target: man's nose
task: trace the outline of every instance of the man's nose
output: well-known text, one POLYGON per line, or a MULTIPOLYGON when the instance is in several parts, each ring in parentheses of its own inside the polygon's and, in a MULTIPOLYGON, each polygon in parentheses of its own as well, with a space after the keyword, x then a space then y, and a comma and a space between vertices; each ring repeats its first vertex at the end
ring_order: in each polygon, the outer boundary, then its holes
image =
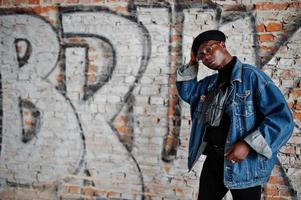
POLYGON ((211 55, 209 54, 204 54, 204 56, 202 58, 202 62, 208 63, 207 62, 211 59, 211 55))

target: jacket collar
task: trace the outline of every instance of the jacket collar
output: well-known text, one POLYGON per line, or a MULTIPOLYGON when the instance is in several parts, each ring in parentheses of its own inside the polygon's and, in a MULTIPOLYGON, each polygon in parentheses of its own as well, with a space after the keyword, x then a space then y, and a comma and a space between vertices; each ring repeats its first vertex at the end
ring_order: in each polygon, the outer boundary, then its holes
POLYGON ((231 78, 231 82, 232 84, 235 80, 236 81, 242 82, 242 64, 240 60, 236 57, 236 61, 232 71, 231 78))

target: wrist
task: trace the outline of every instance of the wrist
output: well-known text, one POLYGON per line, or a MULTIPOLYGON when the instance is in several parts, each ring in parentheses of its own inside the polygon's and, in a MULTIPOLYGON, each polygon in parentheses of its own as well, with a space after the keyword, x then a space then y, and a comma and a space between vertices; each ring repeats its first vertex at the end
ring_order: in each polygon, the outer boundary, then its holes
POLYGON ((241 141, 250 151, 251 149, 250 145, 246 142, 247 141, 242 140, 241 141))

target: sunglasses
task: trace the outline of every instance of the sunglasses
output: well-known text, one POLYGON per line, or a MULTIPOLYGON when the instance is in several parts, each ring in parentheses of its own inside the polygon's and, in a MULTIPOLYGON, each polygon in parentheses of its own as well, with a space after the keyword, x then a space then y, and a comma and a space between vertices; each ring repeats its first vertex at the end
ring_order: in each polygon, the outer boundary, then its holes
POLYGON ((196 59, 198 60, 196 61, 199 61, 203 59, 206 55, 212 55, 212 54, 214 51, 215 47, 219 45, 220 43, 221 42, 216 42, 214 43, 208 44, 204 47, 202 51, 199 50, 197 53, 196 59))

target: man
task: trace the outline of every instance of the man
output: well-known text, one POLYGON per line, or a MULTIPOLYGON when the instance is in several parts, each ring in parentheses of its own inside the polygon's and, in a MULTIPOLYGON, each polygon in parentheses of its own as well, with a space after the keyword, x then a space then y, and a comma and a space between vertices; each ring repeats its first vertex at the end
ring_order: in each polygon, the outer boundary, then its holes
POLYGON ((221 31, 211 30, 199 34, 193 42, 191 53, 191 59, 188 65, 181 66, 177 72, 177 87, 180 97, 186 102, 190 104, 192 127, 189 145, 188 167, 190 171, 202 153, 207 155, 205 160, 200 178, 199 195, 198 200, 215 200, 222 199, 229 189, 234 200, 259 200, 261 196, 261 184, 267 182, 277 158, 277 152, 287 141, 291 135, 294 125, 290 110, 282 94, 269 77, 259 69, 248 64, 241 63, 239 59, 231 55, 226 48, 225 43, 226 37, 221 31), (198 62, 202 62, 208 68, 219 71, 218 73, 207 77, 197 82, 198 62))

